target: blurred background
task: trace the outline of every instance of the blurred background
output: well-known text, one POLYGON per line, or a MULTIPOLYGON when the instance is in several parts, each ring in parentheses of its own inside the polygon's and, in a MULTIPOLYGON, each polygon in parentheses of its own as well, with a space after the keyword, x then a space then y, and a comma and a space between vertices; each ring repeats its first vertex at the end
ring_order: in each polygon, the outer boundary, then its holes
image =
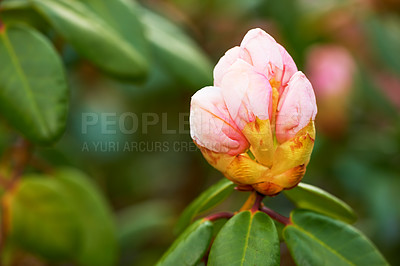
MULTIPOLYGON (((62 55, 67 70, 71 93, 69 120, 66 133, 54 147, 37 149, 37 156, 52 165, 71 166, 81 169, 94 179, 111 206, 115 217, 119 247, 119 265, 153 265, 174 240, 173 228, 180 213, 192 200, 210 185, 221 179, 222 175, 207 164, 190 139, 188 121, 190 96, 201 87, 212 84, 212 68, 226 50, 238 44, 249 29, 259 27, 269 33, 289 51, 300 69, 309 77, 316 93, 319 111, 316 122, 317 136, 312 158, 303 181, 321 187, 342 199, 354 208, 359 217, 356 226, 370 238, 393 265, 400 265, 400 140, 400 2, 396 0, 279 0, 213 0, 144 0, 139 2, 182 29, 176 34, 191 38, 187 43, 200 53, 208 74, 197 73, 198 69, 185 69, 182 75, 176 75, 160 54, 154 54, 149 78, 141 83, 130 83, 110 78, 77 54, 73 48, 50 29, 45 31, 62 55), (135 113, 137 119, 125 118, 126 128, 138 127, 133 134, 125 134, 115 125, 116 132, 101 135, 100 127, 111 120, 118 124, 122 114, 127 112, 135 113), (86 127, 87 133, 82 133, 87 113, 99 118, 99 123, 86 127)), ((281 195, 264 201, 266 205, 287 216, 293 206, 281 195)), ((234 192, 218 210, 236 210, 248 196, 247 192, 234 192)), ((7 128, 1 128, 1 151, 16 137, 7 128)), ((282 259, 285 265, 291 265, 285 251, 282 259)), ((38 265, 42 265, 39 259, 30 258, 38 265)), ((173 32, 168 32, 174 41, 177 37, 173 32)))

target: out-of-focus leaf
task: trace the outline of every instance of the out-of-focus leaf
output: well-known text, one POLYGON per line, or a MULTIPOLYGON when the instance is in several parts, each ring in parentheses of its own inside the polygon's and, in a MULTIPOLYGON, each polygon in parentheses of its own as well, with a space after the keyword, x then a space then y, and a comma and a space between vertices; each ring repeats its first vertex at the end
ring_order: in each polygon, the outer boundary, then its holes
POLYGON ((0 61, 2 65, 0 69, 0 111, 7 120, 12 125, 29 139, 35 142, 45 144, 53 142, 60 137, 65 128, 68 104, 68 90, 61 61, 54 50, 49 41, 38 32, 26 26, 13 26, 4 26, 0 30, 0 61))
POLYGON ((398 51, 400 46, 400 18, 393 16, 389 16, 385 17, 372 17, 368 20, 366 20, 365 27, 372 43, 375 49, 376 55, 389 67, 395 71, 400 75, 400 55, 398 51))
POLYGON ((195 42, 187 36, 175 25, 166 19, 145 8, 142 8, 142 21, 145 28, 145 34, 152 46, 156 57, 164 67, 168 71, 177 78, 183 81, 188 85, 196 89, 208 85, 212 84, 212 67, 208 59, 195 42))
POLYGON ((61 0, 56 1, 50 0, 33 0, 32 4, 53 26, 57 31, 61 35, 82 54, 102 69, 111 74, 120 78, 133 79, 143 78, 148 72, 148 55, 146 42, 142 33, 140 23, 136 16, 136 10, 133 6, 126 2, 121 0, 109 1, 93 1, 61 0))
POLYGON ((74 255, 74 259, 82 265, 89 266, 110 266, 115 265, 117 253, 117 242, 114 224, 111 212, 108 208, 105 200, 91 182, 88 177, 81 172, 73 169, 61 169, 54 174, 55 179, 66 192, 68 194, 70 202, 74 208, 76 217, 78 218, 80 230, 80 242, 79 249, 74 255))
POLYGON ((201 259, 204 255, 207 250, 210 243, 213 232, 213 223, 209 221, 205 220, 198 220, 189 227, 179 236, 168 250, 159 261, 157 264, 159 266, 192 265, 196 265, 201 259))
POLYGON ((5 218, 7 222, 7 227, 9 238, 11 242, 22 247, 27 250, 38 254, 46 258, 64 260, 72 258, 79 249, 80 238, 79 237, 80 230, 79 219, 73 206, 70 201, 70 197, 60 185, 52 179, 43 178, 43 176, 31 175, 24 178, 17 186, 15 190, 6 194, 3 200, 5 218))
POLYGON ((286 226, 283 232, 283 236, 294 259, 298 265, 330 265, 334 266, 339 265, 388 265, 385 259, 371 242, 360 232, 353 227, 340 221, 332 219, 323 215, 309 211, 300 209, 292 212, 291 217, 292 224, 286 226))
POLYGON ((304 183, 300 183, 297 187, 290 190, 283 191, 284 193, 297 207, 312 210, 329 216, 333 218, 341 220, 348 223, 352 223, 356 221, 356 216, 353 210, 344 202, 336 197, 325 191, 317 187, 304 183))
POLYGON ((75 261, 82 265, 93 266, 101 265, 108 266, 115 265, 116 260, 117 244, 115 231, 111 214, 104 200, 85 175, 75 169, 62 169, 55 172, 51 177, 43 175, 30 175, 23 178, 14 191, 9 192, 4 199, 9 234, 11 242, 43 257, 60 261, 62 260, 75 261))
POLYGON ((217 183, 212 186, 205 191, 188 206, 184 211, 180 217, 177 224, 175 230, 177 234, 183 231, 199 213, 203 212, 212 208, 221 202, 229 196, 233 190, 235 186, 235 184, 227 179, 222 179, 217 183))
POLYGON ((216 265, 279 265, 280 258, 279 247, 279 238, 274 224, 272 220, 269 216, 262 212, 251 213, 250 211, 245 211, 236 215, 227 222, 218 234, 211 248, 208 263, 209 266, 216 265))
POLYGON ((14 23, 18 23, 19 24, 24 23, 37 29, 42 29, 47 25, 46 21, 36 12, 30 7, 28 0, 6 0, 0 2, 0 19, 6 24, 10 25, 14 23))
POLYGON ((147 239, 156 237, 160 232, 168 230, 173 213, 172 207, 164 201, 151 201, 135 205, 131 207, 124 209, 118 213, 118 224, 117 228, 120 245, 123 248, 133 248, 137 246, 141 243, 145 244, 147 239))

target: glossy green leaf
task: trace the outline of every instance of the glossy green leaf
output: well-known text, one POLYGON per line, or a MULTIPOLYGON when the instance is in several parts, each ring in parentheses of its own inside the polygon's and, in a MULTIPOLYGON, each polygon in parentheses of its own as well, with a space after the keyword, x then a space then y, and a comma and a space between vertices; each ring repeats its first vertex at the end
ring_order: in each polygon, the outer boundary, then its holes
POLYGON ((107 0, 90 1, 64 0, 53 1, 52 0, 32 0, 33 5, 72 46, 79 52, 105 71, 118 77, 130 79, 134 79, 141 78, 147 74, 148 70, 148 59, 147 44, 144 38, 139 20, 137 18, 137 10, 132 4, 122 0, 106 1, 107 0))
POLYGON ((58 183, 51 179, 44 178, 38 175, 31 175, 24 178, 18 185, 15 191, 8 193, 5 197, 4 202, 6 207, 5 215, 9 225, 7 228, 10 241, 22 247, 27 250, 40 255, 46 258, 62 260, 72 258, 78 250, 80 241, 79 236, 80 230, 79 221, 69 196, 58 183))
POLYGON ((218 234, 211 248, 208 265, 228 265, 232 266, 239 265, 279 265, 280 259, 279 238, 274 224, 269 216, 262 212, 257 212, 253 214, 249 211, 244 211, 236 215, 227 222, 218 234))
POLYGON ((341 265, 388 265, 385 259, 371 242, 359 231, 350 225, 323 215, 309 211, 300 209, 292 212, 291 217, 292 224, 287 226, 283 232, 283 236, 294 259, 298 265, 330 265, 334 266, 341 265))
POLYGON ((69 197, 69 200, 75 211, 74 215, 78 218, 80 229, 80 237, 81 239, 79 249, 74 255, 74 259, 82 265, 89 266, 112 266, 116 264, 117 248, 117 244, 116 233, 111 212, 107 206, 105 200, 90 181, 89 178, 79 171, 72 169, 63 169, 58 171, 54 175, 56 180, 65 190, 69 197))
POLYGON ((214 207, 227 198, 232 192, 235 186, 235 184, 227 179, 222 179, 217 183, 212 186, 205 191, 188 206, 184 211, 180 217, 177 224, 175 230, 177 234, 183 231, 199 213, 203 212, 210 209, 214 207))
POLYGON ((213 231, 213 223, 209 221, 203 220, 198 220, 189 227, 179 236, 168 250, 162 257, 157 264, 159 266, 191 265, 195 265, 199 262, 206 252, 210 243, 213 231))
POLYGON ((13 25, 0 27, 0 61, 2 65, 0 69, 0 112, 8 121, 12 125, 33 142, 45 144, 53 142, 60 137, 65 128, 66 122, 68 103, 68 89, 61 62, 49 41, 37 31, 26 26, 15 26, 13 25))
POLYGON ((312 210, 329 216, 333 218, 339 219, 348 223, 352 223, 356 221, 356 216, 353 210, 344 202, 336 197, 325 191, 317 187, 305 183, 301 183, 296 187, 292 189, 284 191, 284 193, 297 207, 312 210))
POLYGON ((155 55, 157 58, 167 71, 190 86, 197 89, 204 86, 212 84, 212 67, 209 60, 196 43, 182 32, 179 28, 169 21, 161 16, 156 14, 148 9, 142 8, 142 21, 145 28, 146 37, 152 45, 155 55))

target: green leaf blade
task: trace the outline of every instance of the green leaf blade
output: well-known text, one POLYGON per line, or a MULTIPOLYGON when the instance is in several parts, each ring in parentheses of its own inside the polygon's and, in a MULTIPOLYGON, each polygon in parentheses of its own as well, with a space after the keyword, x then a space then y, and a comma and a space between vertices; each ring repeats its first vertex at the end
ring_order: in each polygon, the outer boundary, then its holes
POLYGON ((293 224, 286 226, 283 232, 283 236, 294 259, 298 265, 330 265, 334 266, 339 265, 389 265, 384 258, 372 243, 360 232, 350 225, 314 212, 299 209, 292 212, 291 219, 293 224))
POLYGON ((348 223, 354 223, 356 219, 356 216, 353 210, 346 203, 329 193, 317 187, 307 184, 303 183, 299 183, 299 185, 293 189, 284 191, 285 196, 294 203, 297 207, 314 211, 324 214, 333 218, 341 220, 348 223))
POLYGON ((63 68, 62 64, 55 51, 47 39, 38 32, 25 26, 7 26, 0 31, 0 60, 3 64, 0 70, 0 111, 5 118, 18 130, 26 137, 33 142, 41 144, 48 144, 53 142, 59 138, 65 129, 66 123, 68 104, 68 90, 63 68), (25 45, 29 42, 29 46, 25 45))
POLYGON ((191 265, 195 265, 199 262, 206 252, 210 243, 213 232, 213 223, 209 221, 205 220, 198 220, 189 227, 179 236, 168 250, 163 256, 157 264, 159 266, 191 265))
POLYGON ((217 183, 212 186, 205 191, 190 204, 184 211, 180 217, 177 223, 175 230, 176 233, 179 233, 183 231, 199 213, 209 210, 217 205, 229 196, 232 192, 235 186, 235 184, 227 179, 222 179, 217 183))
POLYGON ((79 245, 79 233, 80 231, 78 219, 75 215, 74 207, 70 204, 68 195, 52 180, 44 178, 38 175, 31 175, 25 177, 18 185, 15 191, 5 196, 6 216, 9 222, 9 230, 8 235, 11 242, 46 258, 60 260, 70 259, 78 251, 79 245))
POLYGON ((184 82, 189 86, 196 89, 208 85, 212 84, 212 67, 208 58, 195 42, 190 38, 184 34, 184 32, 168 20, 157 14, 143 7, 141 13, 146 36, 152 46, 154 53, 162 66, 174 76, 184 82))
POLYGON ((277 232, 274 224, 270 217, 264 213, 260 212, 252 213, 249 211, 245 211, 236 215, 227 222, 218 234, 211 248, 208 265, 279 265, 280 261, 279 240, 277 232))
POLYGON ((115 265, 117 257, 117 239, 115 227, 111 211, 108 207, 105 200, 98 191, 86 175, 78 170, 67 168, 57 170, 54 175, 55 179, 66 191, 70 198, 69 200, 74 208, 76 217, 79 217, 80 235, 81 237, 79 250, 74 254, 74 258, 82 265, 91 266, 95 266, 99 265, 110 266, 115 265))
MULTIPOLYGON (((147 45, 141 31, 141 25, 135 13, 131 13, 132 8, 124 8, 123 4, 120 0, 103 2, 107 7, 104 12, 96 13, 100 9, 75 0, 60 0, 56 1, 48 0, 32 0, 33 5, 50 23, 57 31, 60 34, 83 55, 103 70, 117 77, 127 79, 141 79, 146 76, 149 69, 147 45), (126 32, 124 24, 129 24, 133 29, 130 36, 126 32), (118 14, 111 12, 115 10, 119 11, 125 10, 117 19, 118 14)), ((100 1, 96 4, 100 5, 100 1)))
POLYGON ((117 238, 111 214, 104 200, 86 176, 77 170, 64 168, 56 171, 53 176, 39 175, 27 175, 20 181, 15 190, 6 195, 5 202, 7 217, 9 224, 9 235, 13 244, 46 258, 58 261, 73 261, 86 266, 95 266, 99 265, 110 266, 115 265, 117 253, 117 238))

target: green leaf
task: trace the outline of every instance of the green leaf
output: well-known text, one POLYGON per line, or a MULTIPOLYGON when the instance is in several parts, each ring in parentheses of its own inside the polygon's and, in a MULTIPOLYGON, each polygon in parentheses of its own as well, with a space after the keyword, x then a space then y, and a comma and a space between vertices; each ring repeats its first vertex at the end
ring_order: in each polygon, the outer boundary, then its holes
POLYGON ((69 196, 69 200, 75 211, 75 215, 78 219, 80 228, 80 236, 81 240, 79 249, 73 257, 82 265, 89 266, 110 266, 115 265, 116 261, 117 245, 116 233, 112 215, 104 198, 100 194, 88 177, 79 171, 65 168, 58 171, 54 174, 56 180, 65 190, 69 196))
POLYGON ((28 175, 23 178, 15 190, 6 195, 5 201, 7 208, 6 215, 10 224, 9 233, 11 241, 27 250, 46 258, 57 260, 77 261, 80 265, 91 266, 111 266, 116 264, 117 243, 115 230, 111 214, 104 200, 86 176, 77 170, 69 169, 62 169, 55 172, 53 176, 39 175, 28 175))
POLYGON ((188 206, 184 211, 180 217, 176 226, 175 231, 177 234, 183 231, 199 213, 203 212, 210 209, 214 207, 227 198, 232 192, 235 186, 235 184, 227 179, 222 179, 217 183, 212 186, 205 191, 188 206))
POLYGON ((146 37, 152 45, 155 54, 157 58, 167 71, 190 86, 197 89, 204 86, 212 84, 212 67, 210 61, 195 42, 187 36, 175 25, 161 16, 154 13, 147 9, 142 8, 142 21, 145 28, 146 37))
POLYGON ((0 61, 2 65, 0 69, 0 112, 8 121, 12 125, 17 129, 26 137, 34 142, 44 144, 52 143, 61 136, 65 128, 66 122, 68 103, 68 90, 61 62, 54 49, 48 40, 37 31, 26 26, 15 26, 13 25, 0 27, 0 61))
POLYGON ((80 241, 79 236, 80 231, 78 218, 69 197, 59 184, 53 180, 44 178, 38 175, 31 175, 25 177, 17 186, 15 191, 10 192, 4 197, 5 212, 8 234, 10 241, 22 247, 27 250, 40 255, 46 258, 62 260, 71 258, 78 250, 80 241))
POLYGON ((133 205, 118 212, 118 224, 117 228, 120 247, 132 252, 132 248, 137 248, 138 245, 142 246, 147 244, 150 239, 153 239, 161 233, 169 230, 173 215, 173 208, 167 202, 159 200, 153 200, 142 203, 133 205))
POLYGON ((280 259, 279 238, 274 224, 269 216, 262 212, 251 213, 250 211, 244 211, 236 215, 228 221, 218 234, 211 248, 208 265, 228 265, 232 266, 239 265, 279 265, 280 259))
POLYGON ((143 36, 141 25, 137 17, 137 10, 132 4, 122 0, 107 1, 107 0, 88 1, 64 0, 32 0, 33 5, 52 25, 76 50, 105 71, 120 78, 133 79, 143 78, 148 73, 148 59, 147 44, 143 36))
POLYGON ((189 227, 179 236, 168 250, 162 257, 157 264, 159 266, 165 266, 169 265, 173 266, 178 265, 195 265, 199 262, 206 252, 210 243, 213 231, 213 226, 212 222, 202 219, 204 220, 199 220, 194 223, 189 227))
POLYGON ((314 212, 299 209, 292 212, 291 217, 292 224, 288 225, 283 232, 283 236, 294 259, 298 265, 330 265, 334 266, 341 265, 388 265, 385 259, 371 242, 359 231, 350 225, 314 212))
POLYGON ((344 202, 336 197, 325 191, 317 187, 307 184, 303 183, 299 183, 299 185, 293 189, 284 191, 284 193, 297 207, 312 210, 324 214, 333 218, 341 220, 348 223, 352 223, 356 221, 356 216, 353 210, 344 202))

